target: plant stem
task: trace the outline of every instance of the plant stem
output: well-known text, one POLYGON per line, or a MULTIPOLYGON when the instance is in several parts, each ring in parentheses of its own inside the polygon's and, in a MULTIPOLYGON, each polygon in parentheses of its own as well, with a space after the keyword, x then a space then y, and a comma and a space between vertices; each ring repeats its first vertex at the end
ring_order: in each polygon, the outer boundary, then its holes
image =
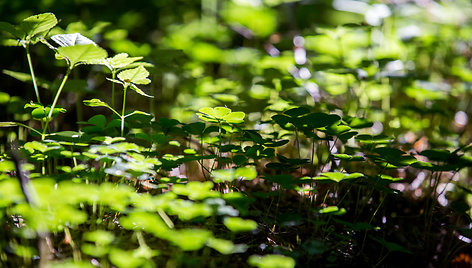
POLYGON ((311 167, 311 177, 314 177, 315 173, 314 161, 315 149, 315 141, 313 138, 312 144, 311 161, 310 163, 311 167))
POLYGON ((39 95, 39 91, 37 85, 33 67, 30 53, 29 48, 29 44, 28 44, 24 46, 26 51, 26 54, 30 71, 33 84, 34 88, 38 103, 42 104, 41 103, 40 97, 39 95))
MULTIPOLYGON (((112 107, 114 107, 115 103, 115 84, 113 81, 112 86, 112 107)), ((116 71, 114 68, 112 71, 112 79, 115 80, 116 78, 116 71)))
POLYGON ((123 101, 122 107, 121 124, 121 137, 125 136, 124 135, 124 131, 125 109, 126 100, 126 96, 128 85, 126 85, 124 86, 123 101))
POLYGON ((56 93, 54 100, 50 108, 49 114, 48 115, 43 129, 42 136, 41 140, 44 140, 47 129, 49 124, 52 119, 53 112, 58 100, 61 93, 68 78, 70 73, 71 73, 72 68, 68 68, 66 73, 57 92, 56 93))
MULTIPOLYGON (((297 128, 295 131, 295 134, 296 140, 298 155, 298 159, 301 160, 301 159, 300 142, 297 128)), ((303 166, 304 165, 300 164, 300 176, 303 176, 303 166)))
POLYGON ((68 78, 69 74, 70 74, 72 69, 70 68, 68 68, 68 69, 57 92, 56 91, 56 95, 52 104, 51 107, 50 111, 48 115, 48 119, 50 120, 52 116, 53 112, 54 109, 57 103, 59 97, 68 78))
POLYGON ((81 254, 80 250, 75 243, 71 235, 70 231, 68 227, 65 227, 64 229, 65 237, 65 241, 66 239, 69 243, 72 249, 73 258, 75 262, 77 262, 81 260, 81 254))

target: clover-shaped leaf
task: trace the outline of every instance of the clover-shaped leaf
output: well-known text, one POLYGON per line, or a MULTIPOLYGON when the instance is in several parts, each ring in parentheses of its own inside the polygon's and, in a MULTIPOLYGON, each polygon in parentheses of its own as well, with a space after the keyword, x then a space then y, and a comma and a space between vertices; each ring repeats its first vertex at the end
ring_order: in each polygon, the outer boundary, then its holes
POLYGON ((229 123, 231 123, 236 124, 244 122, 245 114, 244 112, 231 112, 231 113, 227 115, 222 119, 225 121, 229 123))
POLYGON ((147 77, 149 76, 149 72, 142 66, 139 66, 139 67, 123 71, 118 74, 118 78, 125 83, 141 84, 145 85, 150 83, 150 81, 147 77))
POLYGON ((108 79, 116 83, 122 83, 125 88, 128 86, 139 94, 147 97, 151 97, 152 98, 153 96, 147 94, 135 85, 140 84, 145 85, 150 83, 150 81, 147 77, 149 76, 149 72, 142 66, 138 66, 138 67, 131 69, 125 70, 118 73, 118 80, 108 79))
POLYGON ((112 57, 101 60, 100 64, 107 66, 110 70, 114 70, 124 68, 137 61, 141 60, 144 57, 131 57, 126 53, 120 53, 112 57))
POLYGON ((201 119, 208 122, 219 122, 223 121, 229 123, 236 124, 244 122, 245 113, 243 112, 232 112, 231 109, 224 107, 218 107, 212 108, 208 107, 204 107, 200 109, 199 108, 199 113, 197 113, 200 119, 201 119))
POLYGON ((352 174, 337 172, 323 172, 320 177, 314 177, 313 180, 322 181, 331 181, 340 182, 344 180, 351 180, 359 178, 364 176, 364 174, 360 173, 352 173, 352 174))

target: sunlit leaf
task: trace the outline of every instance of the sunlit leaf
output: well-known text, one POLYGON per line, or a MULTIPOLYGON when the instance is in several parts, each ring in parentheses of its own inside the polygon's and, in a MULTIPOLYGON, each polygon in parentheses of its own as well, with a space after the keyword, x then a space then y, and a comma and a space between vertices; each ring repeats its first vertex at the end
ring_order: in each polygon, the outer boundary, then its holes
POLYGON ((83 45, 79 45, 60 47, 58 49, 58 53, 64 57, 68 59, 70 66, 69 68, 74 68, 76 65, 84 63, 87 64, 92 62, 92 61, 101 59, 107 57, 107 52, 103 49, 93 44, 87 44, 83 45))
POLYGON ((118 73, 118 77, 122 82, 126 83, 141 84, 145 85, 150 83, 150 81, 147 77, 149 76, 149 73, 143 66, 139 66, 139 67, 122 71, 118 73))
POLYGON ((240 177, 245 180, 252 180, 256 178, 257 176, 257 172, 255 168, 253 167, 240 167, 235 170, 234 176, 236 177, 240 177))
POLYGON ((256 229, 257 227, 257 222, 256 222, 252 220, 247 220, 237 217, 228 217, 224 219, 224 224, 227 228, 233 232, 243 232, 252 231, 256 229))
POLYGON ((249 257, 248 262, 250 265, 255 266, 259 268, 294 268, 296 264, 295 260, 290 257, 285 256, 281 255, 275 255, 270 254, 262 256, 257 255, 253 255, 249 257))
POLYGON ((209 238, 207 242, 207 246, 212 248, 223 254, 230 254, 234 252, 235 246, 230 240, 227 240, 215 238, 209 238))
POLYGON ((104 64, 106 66, 111 70, 116 69, 127 67, 133 63, 142 59, 144 57, 131 57, 126 53, 120 53, 113 56, 114 57, 104 59, 100 61, 100 64, 104 64))
POLYGON ((346 210, 343 208, 339 208, 336 206, 328 206, 328 207, 320 209, 318 212, 321 214, 339 215, 342 215, 346 213, 346 210))
POLYGON ((244 121, 245 113, 243 112, 230 112, 230 113, 224 116, 223 119, 226 122, 235 124, 239 123, 243 123, 244 121))
POLYGON ((207 230, 199 229, 182 229, 184 230, 174 231, 170 233, 168 238, 171 242, 179 247, 185 251, 192 251, 201 249, 212 236, 211 232, 207 230))
POLYGON ((153 96, 151 95, 146 94, 145 92, 140 89, 136 86, 136 85, 132 84, 131 83, 130 88, 139 94, 146 97, 153 98, 153 96))

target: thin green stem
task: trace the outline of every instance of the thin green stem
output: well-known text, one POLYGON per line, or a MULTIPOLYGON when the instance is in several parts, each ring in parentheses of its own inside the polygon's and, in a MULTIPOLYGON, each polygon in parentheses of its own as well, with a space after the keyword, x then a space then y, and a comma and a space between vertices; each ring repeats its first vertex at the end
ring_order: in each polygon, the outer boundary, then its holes
MULTIPOLYGON (((15 125, 26 128, 38 134, 38 135, 42 135, 43 134, 39 131, 27 125, 17 122, 11 122, 13 126, 14 125, 15 125)), ((10 123, 9 121, 8 123, 10 123)))
POLYGON ((121 120, 121 137, 125 136, 124 135, 124 131, 125 109, 126 100, 126 96, 128 85, 126 85, 124 86, 123 99, 122 109, 121 120))
POLYGON ((34 88, 38 103, 42 103, 41 102, 39 94, 39 91, 37 86, 36 79, 33 67, 30 53, 29 48, 29 44, 27 44, 23 47, 25 47, 26 53, 27 58, 30 71, 33 84, 34 88))
POLYGON ((67 226, 64 228, 65 238, 69 243, 72 249, 73 258, 75 262, 77 262, 81 260, 81 254, 80 250, 75 243, 70 232, 69 228, 67 226))
POLYGON ((315 149, 315 141, 313 138, 312 145, 311 160, 310 165, 311 163, 311 177, 314 177, 315 173, 314 161, 315 149))
POLYGON ((68 69, 57 92, 56 91, 56 95, 52 104, 51 107, 50 111, 48 115, 48 119, 50 120, 52 116, 53 112, 54 109, 56 105, 60 95, 71 72, 72 68, 68 68, 68 69))
MULTIPOLYGON (((298 156, 299 160, 301 159, 300 142, 297 128, 295 131, 296 138, 296 142, 297 146, 298 156)), ((300 176, 303 176, 303 166, 304 165, 300 164, 300 176)))
POLYGON ((72 68, 68 68, 66 73, 57 92, 56 93, 54 100, 50 108, 50 110, 45 123, 42 134, 42 140, 44 140, 45 136, 48 126, 52 119, 53 112, 58 100, 61 93, 69 76, 71 72, 72 68))
MULTIPOLYGON (((384 200, 385 202, 386 197, 384 196, 374 212, 371 217, 368 223, 369 224, 371 224, 374 218, 379 210, 383 204, 384 200)), ((367 234, 369 230, 365 230, 364 234, 363 243, 362 241, 361 253, 364 249, 365 243, 366 242, 367 234)))
MULTIPOLYGON (((113 82, 112 85, 112 107, 115 107, 115 82, 113 82)), ((116 71, 114 68, 112 71, 112 79, 115 80, 116 78, 116 71)))

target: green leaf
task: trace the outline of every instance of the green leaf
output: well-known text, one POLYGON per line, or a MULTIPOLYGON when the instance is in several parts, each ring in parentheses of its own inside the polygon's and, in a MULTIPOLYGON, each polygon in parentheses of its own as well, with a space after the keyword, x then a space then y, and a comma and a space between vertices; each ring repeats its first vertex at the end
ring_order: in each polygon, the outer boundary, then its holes
POLYGON ((177 231, 169 232, 168 240, 174 244, 178 246, 185 251, 193 251, 201 249, 207 242, 212 237, 212 233, 210 231, 201 229, 184 229, 177 231))
POLYGON ((85 105, 92 107, 108 107, 110 106, 106 103, 98 99, 92 99, 90 100, 85 100, 83 101, 85 105))
POLYGON ((47 115, 44 108, 40 107, 35 109, 31 112, 31 114, 33 117, 33 118, 37 119, 41 119, 47 116, 47 115))
POLYGON ((387 162, 396 166, 403 166, 410 165, 416 162, 417 160, 414 156, 406 154, 406 153, 400 150, 395 148, 385 147, 381 147, 374 149, 374 152, 379 154, 382 158, 386 160, 387 162))
POLYGON ((154 235, 158 237, 163 237, 168 230, 169 230, 167 226, 163 220, 157 214, 149 213, 142 211, 133 211, 127 216, 120 218, 120 224, 126 229, 132 230, 137 229, 141 229, 154 235))
POLYGON ((103 49, 93 44, 86 44, 84 45, 79 45, 60 47, 58 49, 58 53, 64 57, 68 59, 70 69, 74 68, 75 66, 83 63, 90 64, 94 61, 107 57, 107 52, 103 49))
POLYGON ((216 115, 214 109, 209 107, 204 107, 200 109, 199 110, 200 113, 197 113, 198 117, 203 120, 209 122, 218 122, 217 118, 216 120, 216 115))
POLYGON ((154 96, 146 94, 145 92, 140 89, 135 85, 134 84, 130 84, 130 88, 139 94, 146 97, 153 98, 154 98, 154 96))
POLYGON ((333 154, 333 158, 334 157, 337 159, 339 159, 347 161, 362 161, 366 160, 361 156, 357 155, 354 156, 346 154, 333 154))
POLYGON ((240 167, 235 170, 234 176, 236 177, 240 177, 245 180, 252 180, 256 178, 257 176, 257 172, 255 168, 253 167, 240 167))
POLYGON ((125 85, 122 81, 114 79, 109 78, 105 78, 108 80, 114 83, 120 84, 124 86, 125 85))
POLYGON ((135 110, 137 111, 133 111, 133 112, 126 115, 125 117, 131 116, 137 114, 142 115, 151 116, 151 114, 141 111, 135 110))
POLYGON ((210 238, 207 242, 207 246, 212 248, 216 250, 222 254, 230 254, 234 252, 235 246, 230 240, 227 240, 215 238, 210 238))
POLYGON ((281 255, 277 255, 269 254, 264 256, 254 255, 250 256, 248 260, 248 263, 253 266, 257 266, 259 268, 294 268, 296 264, 295 260, 293 258, 281 255))
POLYGON ((320 209, 318 212, 321 214, 339 215, 342 215, 346 213, 346 210, 343 208, 339 208, 336 206, 328 206, 328 207, 320 209))
MULTIPOLYGON (((2 70, 3 73, 16 79, 23 82, 31 83, 33 82, 31 76, 31 74, 19 72, 8 70, 4 69, 6 70, 2 70)), ((36 77, 36 81, 39 86, 46 89, 49 89, 50 82, 47 81, 43 79, 36 77)))
POLYGON ((56 25, 58 21, 53 13, 41 13, 43 14, 34 15, 24 19, 20 24, 21 29, 26 35, 26 39, 30 39, 36 36, 44 33, 50 30, 56 25))
POLYGON ((220 119, 222 119, 227 115, 231 113, 231 109, 224 107, 215 107, 214 110, 214 114, 215 118, 220 119))
POLYGON ((393 252, 395 251, 400 252, 409 253, 407 254, 412 254, 411 251, 400 245, 396 243, 386 241, 386 240, 380 238, 376 238, 372 236, 369 236, 371 239, 379 243, 385 247, 388 251, 393 252))
POLYGON ((73 131, 60 131, 49 135, 50 138, 56 140, 60 139, 58 140, 73 142, 80 142, 83 134, 79 132, 73 131))
POLYGON ((115 238, 114 234, 110 232, 102 230, 96 230, 94 231, 88 232, 84 234, 84 240, 93 242, 99 245, 107 245, 111 243, 112 243, 115 238))
POLYGON ((243 155, 236 155, 234 156, 233 157, 233 162, 237 165, 241 165, 245 164, 248 160, 248 158, 243 155))
POLYGON ((145 266, 145 259, 140 257, 137 257, 135 253, 137 251, 135 250, 131 251, 127 251, 116 248, 112 248, 109 254, 109 258, 111 262, 112 263, 118 267, 127 267, 132 268, 137 267, 141 267, 145 266))
POLYGON ((425 150, 420 153, 420 155, 426 156, 430 161, 434 161, 447 162, 451 157, 452 159, 453 154, 447 150, 433 149, 428 149, 430 150, 425 150))
POLYGON ((234 25, 242 26, 248 29, 253 34, 257 36, 264 37, 269 35, 275 31, 277 24, 277 12, 273 9, 267 8, 262 5, 255 6, 249 5, 244 5, 228 4, 222 11, 222 16, 227 23, 234 25), (256 20, 253 18, 257 18, 256 20))
POLYGON ((220 183, 221 182, 227 181, 230 182, 234 180, 235 178, 234 170, 232 169, 222 169, 218 170, 215 170, 211 172, 211 176, 214 178, 214 182, 220 183))
MULTIPOLYGON (((44 107, 41 105, 35 105, 33 106, 27 106, 30 107, 36 107, 31 113, 33 117, 33 118, 41 120, 40 119, 46 118, 50 111, 50 107, 44 107)), ((67 111, 63 108, 54 108, 52 115, 53 116, 55 116, 59 114, 60 113, 64 113, 67 111)))
POLYGON ((11 97, 8 93, 4 92, 0 92, 0 104, 4 104, 8 103, 11 98, 11 97))
POLYGON ((361 134, 363 135, 357 135, 355 139, 360 142, 362 143, 369 144, 388 144, 392 142, 393 138, 383 135, 374 136, 366 134, 361 134))
POLYGON ((117 75, 119 79, 125 83, 129 84, 131 83, 136 84, 140 84, 145 85, 150 83, 150 81, 147 77, 149 76, 149 73, 143 66, 139 66, 139 67, 122 71, 117 75))
POLYGON ((126 53, 120 53, 112 57, 101 60, 100 64, 102 64, 106 66, 111 70, 123 68, 128 66, 134 62, 141 60, 144 57, 131 57, 126 53))
POLYGON ((15 122, 0 122, 0 127, 12 127, 17 126, 17 123, 15 122))
POLYGON ((244 122, 245 114, 244 112, 232 112, 224 116, 223 120, 227 122, 228 123, 236 124, 244 122))
POLYGON ((33 152, 36 150, 41 152, 45 152, 48 148, 49 147, 45 144, 41 142, 35 141, 31 141, 33 142, 28 142, 24 144, 24 149, 29 150, 27 151, 33 152))
POLYGON ((348 124, 351 128, 355 129, 368 128, 373 126, 373 122, 370 121, 364 118, 350 117, 343 118, 348 124))
POLYGON ((224 224, 227 228, 233 232, 245 232, 255 230, 257 227, 257 222, 256 222, 252 220, 247 220, 237 217, 228 217, 224 219, 224 224))
POLYGON ((88 123, 101 128, 104 128, 106 124, 106 117, 103 115, 101 113, 90 118, 87 122, 88 123))
POLYGON ((307 122, 308 125, 312 128, 318 128, 330 126, 334 124, 340 120, 341 118, 337 115, 333 114, 319 113, 312 113, 303 117, 307 122))
POLYGON ((386 180, 394 182, 403 180, 405 179, 397 177, 395 178, 388 175, 383 174, 379 174, 378 177, 379 178, 382 180, 386 180))
POLYGON ((0 122, 0 127, 8 127, 21 126, 30 130, 40 135, 42 135, 43 134, 39 131, 27 125, 17 122, 0 122))
POLYGON ((244 122, 245 113, 243 112, 232 112, 231 109, 224 107, 218 107, 212 108, 208 107, 204 107, 198 110, 201 112, 196 114, 201 118, 199 119, 201 119, 205 121, 212 122, 224 121, 228 123, 236 124, 244 122))
POLYGON ((201 135, 203 132, 205 128, 205 123, 201 122, 195 122, 183 126, 183 129, 189 133, 193 135, 201 135))
POLYGON ((0 22, 0 31, 4 31, 8 33, 14 37, 20 39, 22 39, 22 35, 21 31, 20 31, 13 25, 9 23, 5 22, 0 22))
POLYGON ((213 183, 209 181, 203 182, 193 181, 186 184, 179 184, 173 185, 172 190, 175 194, 188 196, 189 199, 194 200, 200 200, 213 197, 217 197, 221 194, 218 192, 210 190, 213 188, 213 183))
POLYGON ((297 108, 293 108, 286 111, 283 113, 293 118, 299 117, 303 115, 307 114, 311 111, 307 108, 305 107, 295 107, 297 108))
POLYGON ((5 160, 1 160, 0 163, 0 172, 9 172, 14 171, 16 170, 15 165, 15 163, 11 161, 5 160))
POLYGON ((350 180, 359 178, 365 176, 361 173, 352 173, 352 174, 337 172, 326 172, 321 174, 323 176, 321 177, 316 177, 312 179, 315 180, 331 180, 336 182, 340 182, 344 180, 350 180))

